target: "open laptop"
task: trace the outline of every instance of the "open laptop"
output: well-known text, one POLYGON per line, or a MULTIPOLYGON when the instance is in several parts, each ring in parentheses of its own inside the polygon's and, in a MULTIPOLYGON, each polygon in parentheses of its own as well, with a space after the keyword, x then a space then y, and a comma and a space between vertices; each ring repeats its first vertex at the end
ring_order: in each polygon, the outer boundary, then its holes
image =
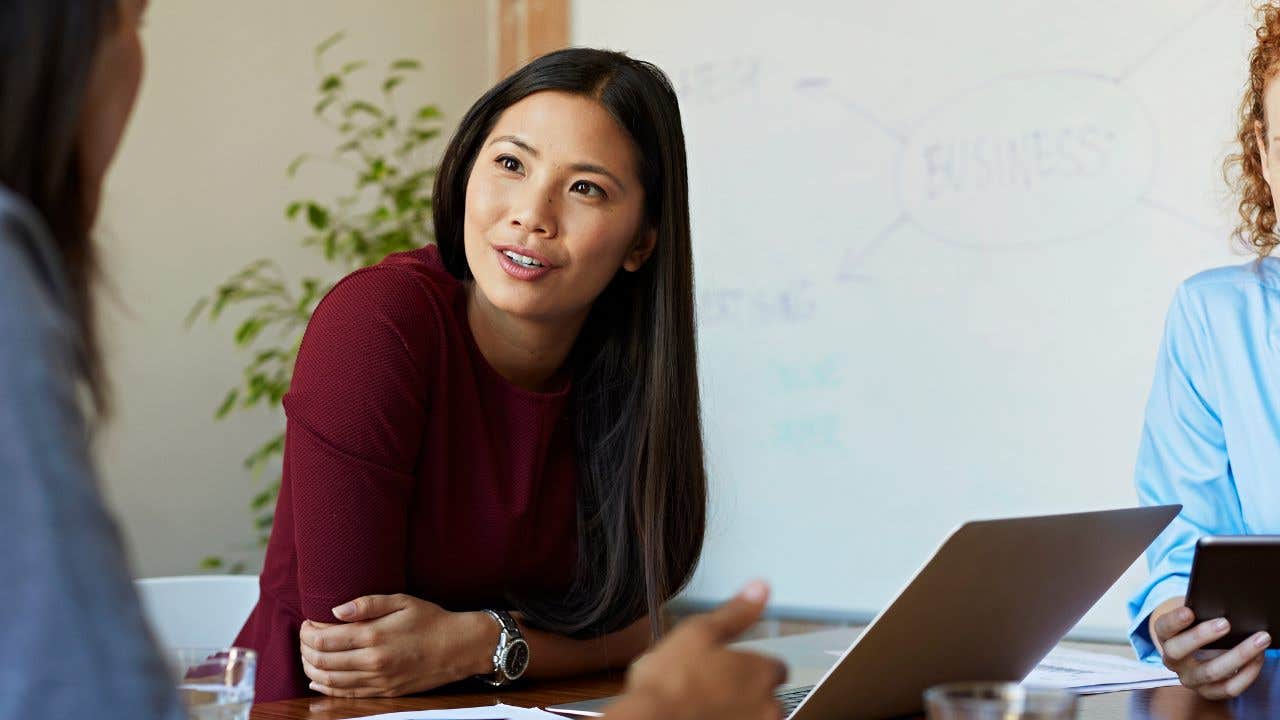
MULTIPOLYGON (((876 617, 814 686, 784 686, 778 692, 789 720, 872 720, 920 712, 923 690, 938 683, 965 681, 1021 681, 1113 584, 1180 511, 1180 504, 1132 509, 967 522, 952 532, 890 605, 876 617)), ((560 714, 597 716, 611 698, 546 708, 560 714)))

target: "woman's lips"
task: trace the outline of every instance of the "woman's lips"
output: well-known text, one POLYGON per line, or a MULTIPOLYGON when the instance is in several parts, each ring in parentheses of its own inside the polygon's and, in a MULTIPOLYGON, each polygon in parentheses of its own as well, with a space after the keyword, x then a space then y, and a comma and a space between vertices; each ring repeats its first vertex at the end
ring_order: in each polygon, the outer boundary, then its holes
POLYGON ((514 249, 498 248, 496 251, 500 265, 507 274, 515 279, 525 281, 535 281, 545 276, 555 268, 548 264, 536 255, 514 249), (526 265, 516 261, 507 255, 507 251, 531 258, 543 263, 540 267, 526 265))

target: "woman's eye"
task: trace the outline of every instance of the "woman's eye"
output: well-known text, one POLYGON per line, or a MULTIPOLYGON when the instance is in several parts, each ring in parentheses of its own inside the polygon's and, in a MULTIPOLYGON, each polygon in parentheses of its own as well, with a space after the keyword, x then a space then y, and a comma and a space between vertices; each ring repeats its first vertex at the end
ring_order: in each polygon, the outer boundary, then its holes
POLYGON ((512 172, 520 172, 523 168, 522 163, 517 159, 508 155, 504 155, 497 158, 497 163, 505 170, 512 172))
POLYGON ((605 197, 606 195, 601 187, 591 182, 581 180, 574 183, 571 188, 571 192, 583 194, 589 197, 605 197))

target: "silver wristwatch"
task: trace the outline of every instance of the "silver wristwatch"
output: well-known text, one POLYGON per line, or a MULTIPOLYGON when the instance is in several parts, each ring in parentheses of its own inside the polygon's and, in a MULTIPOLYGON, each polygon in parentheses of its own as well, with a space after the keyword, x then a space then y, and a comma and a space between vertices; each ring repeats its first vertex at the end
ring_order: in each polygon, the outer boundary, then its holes
POLYGON ((476 678, 496 687, 504 686, 516 680, 523 675, 529 664, 530 658, 529 648, 518 625, 508 612, 502 611, 485 610, 500 626, 500 636, 492 658, 494 671, 491 675, 481 675, 476 678))

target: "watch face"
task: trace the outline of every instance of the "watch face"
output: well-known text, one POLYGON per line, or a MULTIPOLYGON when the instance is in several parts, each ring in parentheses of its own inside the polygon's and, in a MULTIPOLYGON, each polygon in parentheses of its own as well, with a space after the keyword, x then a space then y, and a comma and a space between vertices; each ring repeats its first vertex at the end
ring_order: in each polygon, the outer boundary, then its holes
POLYGON ((526 641, 518 640, 507 648, 503 661, 503 672, 508 678, 513 680, 519 678, 525 671, 529 662, 529 651, 526 641))

